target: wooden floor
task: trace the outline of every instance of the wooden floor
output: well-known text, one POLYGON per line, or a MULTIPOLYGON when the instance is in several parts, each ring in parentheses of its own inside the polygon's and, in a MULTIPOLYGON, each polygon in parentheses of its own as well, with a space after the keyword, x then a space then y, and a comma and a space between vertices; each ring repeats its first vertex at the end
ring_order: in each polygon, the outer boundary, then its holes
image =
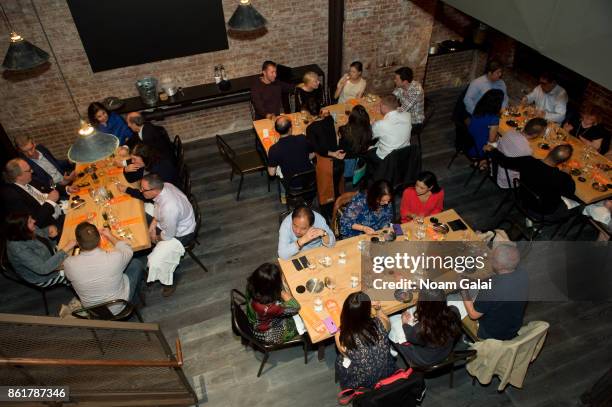
MULTIPOLYGON (((260 379, 255 377, 262 355, 243 348, 230 329, 229 294, 231 288, 244 289, 246 277, 262 262, 275 261, 278 232, 278 214, 284 209, 278 202, 275 184, 269 193, 265 177, 255 174, 246 176, 240 202, 234 201, 238 180, 229 181, 229 167, 221 160, 212 138, 185 145, 187 163, 192 171, 194 192, 199 202, 204 220, 196 253, 210 271, 206 274, 189 259, 184 260, 176 293, 170 298, 161 298, 159 285, 153 285, 147 293, 147 307, 141 310, 145 321, 159 322, 171 344, 177 337, 181 338, 185 360, 184 370, 204 406, 335 406, 338 388, 334 381, 333 363, 335 356, 334 345, 327 346, 325 362, 318 362, 314 351, 310 353, 308 365, 304 365, 300 348, 273 353, 260 379)), ((543 352, 529 369, 523 389, 508 388, 504 393, 497 393, 497 378, 490 386, 473 385, 463 367, 455 371, 455 388, 449 389, 447 375, 427 380, 428 392, 422 406, 576 406, 581 393, 588 389, 611 365, 612 303, 529 303, 526 320, 546 320, 552 325, 543 352)), ((466 221, 476 229, 489 229, 498 222, 490 214, 501 196, 492 184, 487 183, 477 195, 472 194, 477 182, 462 186, 469 172, 465 159, 459 158, 449 171, 446 167, 453 153, 454 130, 450 122, 450 115, 457 93, 455 89, 429 95, 437 105, 436 114, 424 132, 424 168, 436 172, 446 192, 445 207, 456 209, 466 221)), ((0 301, 0 312, 34 314, 44 314, 40 298, 36 293, 1 279, 3 286, 0 301)), ((253 148, 254 134, 244 132, 224 136, 231 146, 239 150, 253 148)), ((53 310, 70 300, 72 293, 61 287, 49 295, 53 310)), ((594 232, 586 230, 583 238, 594 238, 594 232)))

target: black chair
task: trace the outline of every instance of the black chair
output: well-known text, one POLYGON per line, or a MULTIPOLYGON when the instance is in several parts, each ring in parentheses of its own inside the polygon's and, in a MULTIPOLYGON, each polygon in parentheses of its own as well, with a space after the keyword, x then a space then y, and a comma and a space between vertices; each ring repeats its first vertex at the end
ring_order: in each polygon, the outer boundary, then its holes
POLYGON ((290 210, 298 206, 303 205, 311 206, 317 192, 316 173, 314 167, 313 169, 292 175, 290 179, 285 178, 279 179, 285 189, 286 203, 287 209, 290 210))
POLYGON ((181 188, 181 189, 185 195, 190 196, 191 194, 192 185, 191 180, 191 173, 189 168, 187 165, 183 165, 182 171, 180 171, 179 178, 179 184, 181 188))
POLYGON ((467 151, 475 144, 469 132, 466 122, 470 116, 465 108, 464 99, 468 88, 466 87, 459 95, 455 103, 452 115, 452 120, 455 126, 455 153, 446 168, 450 168, 454 161, 459 155, 463 154, 467 156, 467 151))
POLYGON ((83 307, 72 312, 73 317, 81 319, 113 321, 124 321, 130 319, 133 314, 134 314, 140 322, 144 322, 136 306, 130 302, 123 299, 116 299, 104 303, 88 307, 83 307), (117 314, 113 314, 108 307, 122 303, 125 307, 117 314))
POLYGON ((185 250, 194 261, 206 272, 208 272, 207 268, 203 264, 193 252, 196 245, 201 245, 198 239, 199 231, 201 227, 201 214, 198 203, 195 197, 191 193, 188 197, 189 201, 192 206, 194 213, 196 224, 194 232, 195 236, 191 242, 184 246, 185 250))
POLYGON ((414 184, 418 175, 421 171, 422 166, 421 161, 421 148, 417 145, 412 145, 392 151, 375 169, 372 174, 368 176, 368 185, 382 179, 389 181, 394 189, 394 193, 401 192, 406 185, 414 184))
POLYGON ((183 165, 184 159, 184 151, 182 141, 179 135, 176 135, 174 139, 173 146, 175 161, 175 162, 179 168, 183 165))
MULTIPOLYGON (((216 140, 217 146, 222 157, 231 167, 230 180, 233 180, 234 174, 240 174, 240 179, 236 199, 238 202, 242 186, 245 174, 267 171, 267 167, 262 160, 258 151, 252 150, 238 154, 225 142, 221 136, 217 135, 216 140)), ((268 193, 270 190, 270 186, 269 177, 266 177, 268 182, 268 193)))
POLYGON ((423 373, 424 375, 442 370, 450 367, 449 387, 453 389, 454 381, 454 371, 455 365, 459 362, 467 363, 476 357, 477 351, 473 349, 453 349, 449 355, 442 361, 434 365, 422 366, 417 366, 411 365, 405 358, 401 350, 401 345, 391 342, 392 347, 396 350, 406 365, 412 367, 414 371, 423 373))
POLYGON ((241 337, 244 344, 249 345, 258 350, 264 354, 263 359, 256 377, 260 377, 264 366, 269 357, 270 352, 294 346, 300 344, 303 346, 304 354, 304 361, 306 365, 308 361, 308 337, 301 335, 287 342, 280 344, 267 344, 262 342, 255 338, 252 331, 251 325, 247 317, 245 309, 247 300, 245 295, 236 289, 232 289, 230 297, 231 301, 231 308, 232 328, 235 333, 241 337))
POLYGON ((249 108, 252 120, 253 121, 257 120, 256 115, 255 109, 253 103, 251 99, 249 102, 249 108))
POLYGON ((46 286, 40 286, 24 279, 21 275, 17 273, 8 260, 7 255, 6 243, 5 239, 0 239, 0 271, 5 278, 24 286, 38 291, 42 296, 45 312, 46 315, 50 315, 48 303, 46 294, 48 290, 68 284, 67 280, 57 282, 57 283, 46 286))

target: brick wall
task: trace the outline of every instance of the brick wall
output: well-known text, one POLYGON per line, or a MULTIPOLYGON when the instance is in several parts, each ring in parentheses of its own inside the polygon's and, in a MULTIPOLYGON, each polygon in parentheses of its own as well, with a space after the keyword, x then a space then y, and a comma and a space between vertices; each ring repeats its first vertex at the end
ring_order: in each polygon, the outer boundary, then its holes
POLYGON ((604 87, 593 82, 590 81, 583 96, 583 103, 588 102, 594 104, 602 109, 604 114, 603 123, 606 127, 608 131, 612 131, 612 91, 604 87))
POLYGON ((460 41, 467 37, 472 35, 472 31, 474 24, 474 19, 449 5, 440 1, 437 3, 435 11, 435 19, 431 36, 431 45, 446 40, 458 40, 460 41))

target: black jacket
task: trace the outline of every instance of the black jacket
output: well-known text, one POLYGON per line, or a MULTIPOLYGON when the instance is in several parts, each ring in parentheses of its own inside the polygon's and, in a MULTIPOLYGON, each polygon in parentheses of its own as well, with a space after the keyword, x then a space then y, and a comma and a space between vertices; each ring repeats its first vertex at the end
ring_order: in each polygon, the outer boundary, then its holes
POLYGON ((51 204, 45 202, 43 205, 40 205, 37 200, 17 185, 11 183, 2 185, 0 189, 0 196, 2 196, 2 212, 5 217, 10 213, 21 212, 29 213, 36 221, 37 226, 41 228, 51 225, 57 225, 58 222, 53 216, 55 209, 51 204))
POLYGON ((127 144, 132 149, 136 144, 141 143, 153 148, 162 156, 173 159, 173 147, 167 132, 163 127, 154 125, 151 123, 144 123, 142 130, 142 141, 137 134, 129 139, 127 144))

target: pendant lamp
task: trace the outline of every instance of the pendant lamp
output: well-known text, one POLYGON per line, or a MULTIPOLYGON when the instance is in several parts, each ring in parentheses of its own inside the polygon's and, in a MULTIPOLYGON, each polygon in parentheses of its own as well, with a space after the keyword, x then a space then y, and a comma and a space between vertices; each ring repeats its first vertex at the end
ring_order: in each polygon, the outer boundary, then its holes
POLYGON ((250 4, 250 0, 241 0, 239 5, 228 22, 228 26, 231 30, 244 32, 249 31, 255 31, 264 28, 267 23, 266 19, 250 4))
POLYGON ((48 53, 29 42, 16 32, 13 29, 1 3, 0 6, 6 25, 10 31, 10 43, 2 65, 4 69, 12 71, 21 71, 31 69, 41 65, 48 61, 49 57, 48 53))

